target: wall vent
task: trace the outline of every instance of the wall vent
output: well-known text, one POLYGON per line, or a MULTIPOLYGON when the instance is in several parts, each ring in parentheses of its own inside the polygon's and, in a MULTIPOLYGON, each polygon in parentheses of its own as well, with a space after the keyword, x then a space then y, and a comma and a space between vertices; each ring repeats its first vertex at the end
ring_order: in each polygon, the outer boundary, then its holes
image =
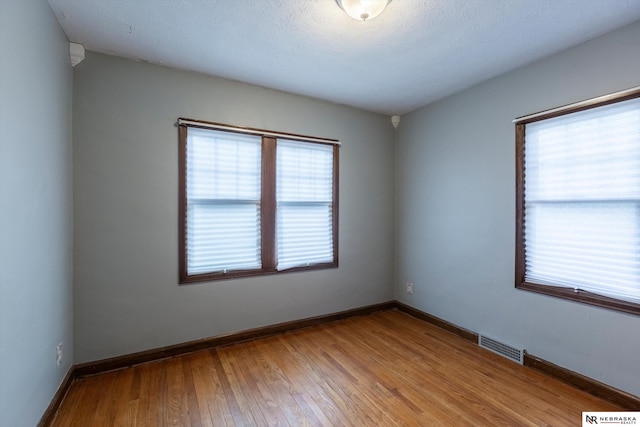
POLYGON ((489 350, 495 353, 507 358, 520 364, 524 364, 524 349, 519 349, 517 348, 481 334, 480 333, 478 341, 479 346, 489 350))

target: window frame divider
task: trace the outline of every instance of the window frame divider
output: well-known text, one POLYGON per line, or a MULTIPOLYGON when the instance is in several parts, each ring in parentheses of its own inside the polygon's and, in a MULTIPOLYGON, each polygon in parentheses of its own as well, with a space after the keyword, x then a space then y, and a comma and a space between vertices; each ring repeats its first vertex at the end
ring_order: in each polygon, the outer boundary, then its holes
POLYGON ((263 136, 262 141, 262 175, 261 198, 261 249, 262 269, 266 272, 276 272, 277 255, 276 250, 276 173, 268 173, 271 171, 276 171, 276 138, 271 136, 263 136))
POLYGON ((187 139, 187 125, 178 125, 179 141, 179 216, 179 221, 178 225, 179 229, 179 283, 188 283, 190 276, 186 274, 187 272, 186 228, 187 212, 186 169, 186 165, 187 149, 186 145, 187 139))

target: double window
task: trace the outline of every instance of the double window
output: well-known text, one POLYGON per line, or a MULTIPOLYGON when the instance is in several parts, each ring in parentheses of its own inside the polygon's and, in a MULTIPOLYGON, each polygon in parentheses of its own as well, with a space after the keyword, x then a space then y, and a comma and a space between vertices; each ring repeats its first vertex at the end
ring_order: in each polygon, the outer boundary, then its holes
POLYGON ((290 271, 337 267, 338 261, 338 141, 242 128, 184 119, 179 119, 180 161, 180 282, 185 283, 290 271))
POLYGON ((640 314, 640 90, 629 90, 624 92, 552 110, 516 120, 517 187, 516 287, 542 293, 632 313, 640 314))

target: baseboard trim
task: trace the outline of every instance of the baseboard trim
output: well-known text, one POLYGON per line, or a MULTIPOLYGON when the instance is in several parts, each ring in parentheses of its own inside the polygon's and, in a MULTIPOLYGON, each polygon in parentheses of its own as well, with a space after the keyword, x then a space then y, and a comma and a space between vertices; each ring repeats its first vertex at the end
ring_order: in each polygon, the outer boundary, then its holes
POLYGON ((598 381, 562 367, 536 356, 526 353, 525 352, 524 365, 528 367, 560 380, 570 385, 587 392, 593 395, 609 401, 622 407, 626 410, 635 411, 640 410, 640 398, 631 394, 605 384, 598 381))
POLYGON ((70 387, 75 378, 74 371, 74 366, 71 366, 53 397, 49 405, 42 416, 37 426, 42 427, 48 426, 52 424, 58 409, 60 406, 70 387))
MULTIPOLYGON (((525 352, 524 365, 586 392, 603 399, 607 400, 620 406, 626 410, 640 410, 640 397, 631 394, 552 363, 541 358, 525 352)), ((395 301, 395 308, 417 318, 436 325, 476 344, 478 343, 478 334, 463 328, 427 313, 421 311, 398 301, 395 301)))
POLYGON ((224 335, 202 339, 125 355, 76 365, 74 372, 75 377, 79 378, 124 368, 143 363, 169 358, 194 352, 271 336, 299 329, 345 319, 356 316, 367 315, 379 311, 392 310, 395 306, 394 302, 390 301, 331 314, 291 321, 224 335))
POLYGON ((395 306, 398 310, 425 321, 457 335, 467 340, 477 344, 478 340, 478 334, 432 315, 405 304, 394 300, 395 306))

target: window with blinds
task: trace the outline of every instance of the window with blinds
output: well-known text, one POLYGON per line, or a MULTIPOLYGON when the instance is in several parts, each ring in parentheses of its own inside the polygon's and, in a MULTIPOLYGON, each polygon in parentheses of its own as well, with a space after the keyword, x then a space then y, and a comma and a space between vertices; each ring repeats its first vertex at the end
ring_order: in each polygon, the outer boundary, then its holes
POLYGON ((609 98, 601 103, 558 111, 517 123, 518 164, 516 287, 640 314, 640 97, 639 93, 615 101, 609 98))
POLYGON ((281 270, 297 266, 327 263, 333 261, 333 214, 333 146, 286 140, 279 140, 277 144, 276 192, 277 196, 277 268, 281 270))
POLYGON ((187 174, 186 187, 187 209, 186 235, 187 273, 191 275, 205 272, 261 269, 261 253, 260 244, 261 228, 260 213, 261 191, 261 138, 257 136, 237 134, 193 128, 189 130, 187 140, 187 174))
POLYGON ((185 283, 311 269, 337 267, 337 141, 303 137, 299 140, 287 134, 278 134, 268 131, 239 129, 180 118, 181 171, 180 202, 180 282, 185 283))

